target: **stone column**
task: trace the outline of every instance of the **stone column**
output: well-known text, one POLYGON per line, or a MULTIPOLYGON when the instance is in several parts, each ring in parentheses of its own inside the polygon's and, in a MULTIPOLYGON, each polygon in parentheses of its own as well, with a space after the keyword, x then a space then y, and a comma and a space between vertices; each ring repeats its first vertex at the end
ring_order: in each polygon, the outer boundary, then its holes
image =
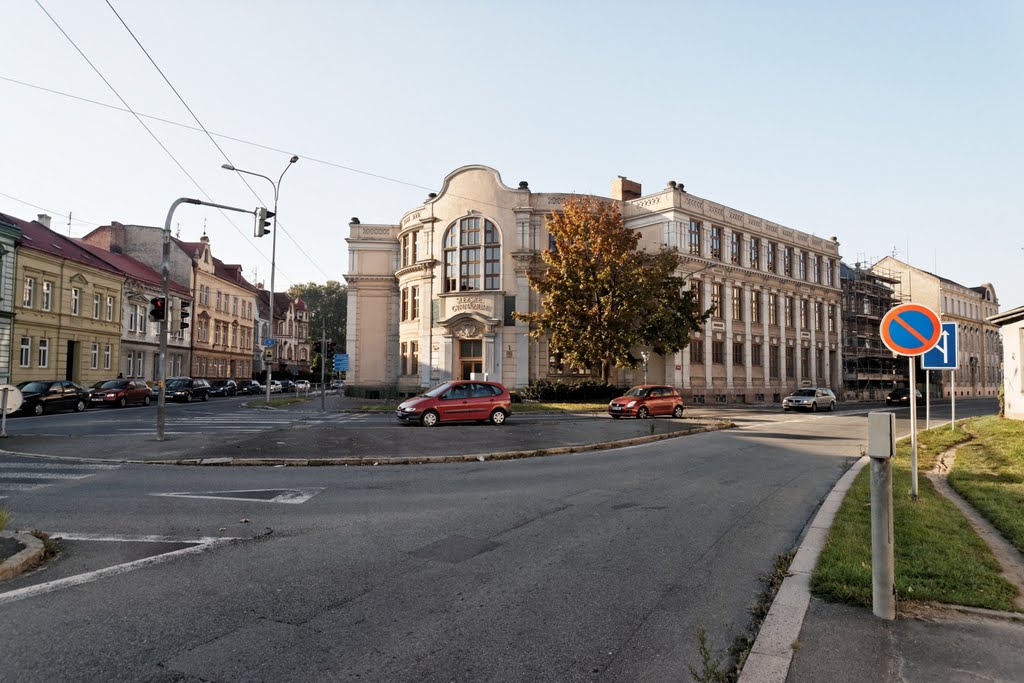
POLYGON ((787 386, 788 379, 787 372, 787 360, 785 351, 787 347, 786 330, 786 316, 787 296, 785 291, 778 291, 778 303, 780 304, 779 317, 779 321, 780 371, 780 389, 787 386))
MULTIPOLYGON (((704 355, 705 387, 709 390, 712 386, 713 371, 711 347, 713 341, 713 336, 712 319, 709 318, 705 323, 704 330, 705 353, 704 355)), ((709 277, 703 280, 705 291, 704 302, 711 302, 711 278, 709 277)))
POLYGON ((722 302, 723 316, 725 323, 725 355, 726 389, 734 389, 733 326, 732 306, 733 298, 733 281, 724 281, 722 287, 722 302))
POLYGON ((749 284, 744 284, 743 291, 743 308, 742 313, 744 321, 744 362, 746 377, 746 388, 753 389, 752 354, 753 338, 751 333, 752 329, 752 291, 749 284))
POLYGON ((815 312, 815 308, 819 302, 808 300, 809 315, 808 320, 810 331, 810 350, 811 356, 808 364, 812 386, 818 386, 820 383, 817 373, 817 365, 816 361, 817 353, 817 329, 815 312))
POLYGON ((802 334, 803 330, 801 318, 802 304, 803 299, 797 294, 794 298, 794 318, 795 336, 794 340, 795 344, 795 372, 796 386, 800 387, 804 379, 803 375, 803 357, 802 334))

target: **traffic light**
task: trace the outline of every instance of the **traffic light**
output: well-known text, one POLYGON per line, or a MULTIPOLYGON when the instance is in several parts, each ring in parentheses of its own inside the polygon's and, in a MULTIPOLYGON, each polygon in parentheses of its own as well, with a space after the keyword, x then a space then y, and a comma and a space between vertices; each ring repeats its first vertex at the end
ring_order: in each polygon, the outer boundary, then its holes
POLYGON ((267 347, 264 351, 264 361, 273 361, 273 351, 271 347, 267 347))
POLYGON ((187 320, 190 316, 189 310, 192 302, 185 299, 179 299, 178 314, 178 327, 180 331, 188 328, 189 324, 187 320))
POLYGON ((254 233, 255 237, 261 237, 271 230, 267 227, 271 224, 268 219, 274 216, 274 212, 269 211, 264 207, 258 207, 255 211, 255 228, 254 233))
POLYGON ((162 297, 155 297, 150 300, 150 307, 148 316, 151 321, 164 321, 166 317, 166 298, 162 297))
POLYGON ((322 346, 320 341, 314 341, 313 346, 313 350, 314 354, 321 354, 322 352, 322 346))
POLYGON ((326 356, 331 357, 335 354, 335 348, 333 340, 329 339, 326 342, 326 356))

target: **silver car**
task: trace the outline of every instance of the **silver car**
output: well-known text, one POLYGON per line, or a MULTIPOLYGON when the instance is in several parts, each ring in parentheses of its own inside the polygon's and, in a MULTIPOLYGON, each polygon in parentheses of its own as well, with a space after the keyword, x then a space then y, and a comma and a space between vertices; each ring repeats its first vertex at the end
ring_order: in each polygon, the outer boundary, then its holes
POLYGON ((800 409, 815 412, 822 410, 835 411, 836 398, 832 390, 822 387, 809 387, 799 389, 789 396, 783 399, 783 408, 785 412, 791 409, 800 409))

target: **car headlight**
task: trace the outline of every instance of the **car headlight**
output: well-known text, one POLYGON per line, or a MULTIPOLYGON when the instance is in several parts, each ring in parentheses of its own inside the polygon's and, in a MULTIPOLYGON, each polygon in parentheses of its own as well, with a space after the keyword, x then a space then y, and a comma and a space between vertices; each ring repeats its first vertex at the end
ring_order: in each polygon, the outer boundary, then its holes
POLYGON ((627 408, 631 408, 638 402, 635 400, 628 402, 626 406, 627 408))

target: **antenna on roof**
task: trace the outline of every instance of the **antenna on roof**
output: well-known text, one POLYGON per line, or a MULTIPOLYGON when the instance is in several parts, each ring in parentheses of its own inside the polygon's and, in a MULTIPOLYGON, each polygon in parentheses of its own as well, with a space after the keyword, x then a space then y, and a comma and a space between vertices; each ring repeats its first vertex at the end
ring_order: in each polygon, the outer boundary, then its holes
POLYGON ((176 225, 176 233, 175 237, 179 239, 180 239, 180 220, 176 225))
POLYGON ((73 212, 69 211, 68 218, 68 233, 69 239, 72 235, 71 233, 72 225, 72 213, 73 212))

